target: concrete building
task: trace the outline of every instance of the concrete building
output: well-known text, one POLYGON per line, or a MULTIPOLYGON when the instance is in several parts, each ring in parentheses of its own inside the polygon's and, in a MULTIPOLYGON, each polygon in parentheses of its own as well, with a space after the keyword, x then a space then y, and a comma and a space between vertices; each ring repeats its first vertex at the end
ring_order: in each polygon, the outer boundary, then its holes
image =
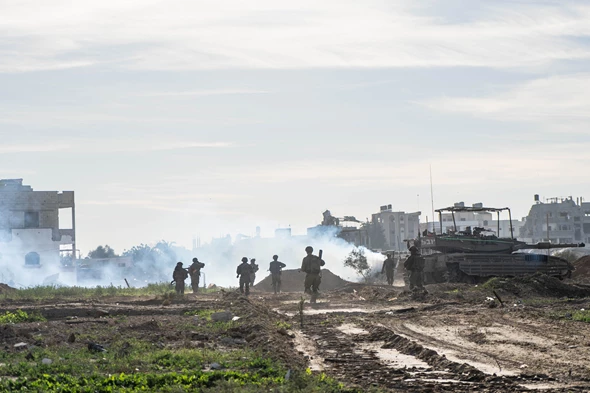
POLYGON ((372 222, 381 224, 384 233, 387 249, 399 251, 403 251, 407 250, 407 246, 404 240, 417 238, 420 230, 420 225, 419 221, 421 212, 406 213, 402 211, 394 212, 391 205, 385 205, 380 207, 380 212, 372 215, 372 222))
POLYGON ((59 192, 55 191, 34 191, 30 186, 24 185, 22 179, 5 179, 0 181, 0 260, 4 266, 13 266, 38 267, 42 265, 60 264, 60 254, 66 252, 72 253, 76 248, 74 191, 59 192), (71 216, 71 220, 65 228, 61 228, 59 215, 65 208, 71 216))
POLYGON ((582 197, 575 200, 571 196, 566 198, 549 198, 546 202, 541 202, 537 194, 535 196, 535 203, 531 208, 524 225, 520 232, 521 238, 526 241, 535 243, 541 241, 549 241, 553 243, 569 243, 590 242, 590 203, 584 202, 582 197))

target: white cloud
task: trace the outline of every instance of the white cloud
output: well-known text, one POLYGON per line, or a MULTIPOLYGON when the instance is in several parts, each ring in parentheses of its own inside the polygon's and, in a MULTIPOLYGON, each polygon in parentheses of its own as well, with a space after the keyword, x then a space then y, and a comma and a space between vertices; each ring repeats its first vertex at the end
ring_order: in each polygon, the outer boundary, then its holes
POLYGON ((235 95, 265 94, 269 91, 259 90, 235 89, 211 89, 209 90, 181 91, 175 92, 159 92, 140 94, 141 96, 152 97, 171 97, 180 96, 178 97, 187 96, 212 96, 235 95))
POLYGON ((586 133, 590 114, 590 73, 556 76, 534 80, 521 84, 506 91, 485 97, 447 97, 430 100, 422 103, 431 109, 444 112, 467 114, 504 121, 525 121, 562 123, 567 122, 575 122, 578 127, 583 126, 586 133))
POLYGON ((583 41, 572 38, 590 36, 590 7, 571 0, 552 5, 532 3, 528 5, 496 2, 488 4, 477 19, 452 21, 444 15, 426 16, 420 13, 420 6, 427 9, 429 3, 417 3, 409 0, 356 2, 300 0, 296 2, 219 0, 191 1, 122 1, 107 0, 70 3, 63 0, 41 2, 3 2, 0 32, 5 39, 0 46, 1 71, 12 72, 100 63, 135 69, 183 70, 232 68, 384 67, 418 67, 463 66, 508 67, 535 66, 561 60, 590 58, 590 49, 583 41))
POLYGON ((52 152, 66 150, 70 148, 70 145, 66 144, 55 144, 49 143, 47 144, 4 144, 0 145, 0 153, 31 153, 52 152))

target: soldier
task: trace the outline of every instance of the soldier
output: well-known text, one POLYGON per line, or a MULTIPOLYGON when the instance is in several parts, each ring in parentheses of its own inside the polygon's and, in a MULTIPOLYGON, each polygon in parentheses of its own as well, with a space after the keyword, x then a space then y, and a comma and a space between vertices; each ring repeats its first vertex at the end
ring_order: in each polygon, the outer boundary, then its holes
POLYGON ((252 258, 250 261, 251 270, 250 281, 250 286, 254 286, 255 278, 256 280, 256 275, 255 273, 259 270, 259 266, 255 263, 256 259, 252 258))
POLYGON ((393 285, 394 279, 395 259, 394 261, 393 254, 388 252, 387 257, 383 263, 383 265, 381 273, 382 274, 386 273, 388 286, 389 285, 393 285))
POLYGON ((185 280, 188 276, 188 275, 187 271, 183 268, 183 264, 182 262, 178 262, 174 270, 173 275, 173 282, 177 283, 176 284, 176 288, 175 286, 177 296, 178 295, 183 295, 184 293, 185 284, 185 280))
POLYGON ((280 293, 281 281, 281 270, 287 266, 278 260, 278 256, 274 254, 273 260, 270 264, 269 270, 271 273, 273 289, 275 294, 280 293))
POLYGON ((205 267, 204 263, 199 262, 198 258, 194 257, 192 260, 193 263, 189 266, 188 271, 189 274, 191 279, 191 283, 192 289, 195 294, 198 292, 200 277, 200 270, 205 267))
POLYGON ((317 298, 321 281, 321 267, 325 265, 325 262, 320 257, 313 255, 313 248, 309 245, 305 250, 307 255, 304 259, 303 257, 302 265, 300 270, 306 273, 304 288, 305 293, 311 294, 311 298, 310 303, 316 303, 317 298))
POLYGON ((404 263, 404 268, 410 272, 410 290, 416 290, 414 289, 424 290, 423 282, 424 258, 420 256, 420 255, 416 246, 412 246, 409 250, 411 254, 404 263))
POLYGON ((238 266, 237 271, 237 277, 239 277, 240 292, 248 297, 249 293, 250 279, 252 273, 251 266, 248 262, 248 258, 246 257, 241 259, 242 263, 238 266))

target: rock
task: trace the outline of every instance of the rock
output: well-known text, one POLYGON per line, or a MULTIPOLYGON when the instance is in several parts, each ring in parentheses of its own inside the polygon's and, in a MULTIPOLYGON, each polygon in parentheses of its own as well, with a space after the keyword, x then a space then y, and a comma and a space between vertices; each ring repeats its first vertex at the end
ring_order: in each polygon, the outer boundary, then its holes
POLYGON ((67 340, 68 343, 74 343, 76 339, 75 333, 72 332, 68 337, 67 340))
POLYGON ((222 311, 224 312, 219 312, 211 314, 211 320, 217 322, 227 322, 232 320, 233 316, 231 312, 227 311, 222 311))
POLYGON ((27 348, 28 346, 28 344, 24 342, 19 342, 21 343, 13 344, 15 345, 13 347, 17 350, 22 350, 27 348))
POLYGON ((241 338, 234 338, 228 337, 225 337, 221 338, 220 342, 225 345, 243 345, 247 344, 247 341, 241 338))
POLYGON ((91 315, 96 318, 104 317, 109 315, 110 314, 109 311, 101 309, 96 309, 91 311, 91 315))
POLYGON ((214 370, 219 370, 223 369, 223 365, 222 367, 219 363, 212 363, 210 366, 211 369, 214 370))
POLYGON ((42 364, 47 365, 49 365, 53 363, 53 361, 52 360, 48 358, 44 358, 43 360, 42 358, 42 364))
POLYGON ((206 341, 208 340, 208 336, 201 333, 195 332, 191 332, 190 335, 191 335, 191 339, 195 341, 206 341))
POLYGON ((88 350, 92 352, 107 352, 107 351, 102 345, 94 343, 88 343, 88 350))

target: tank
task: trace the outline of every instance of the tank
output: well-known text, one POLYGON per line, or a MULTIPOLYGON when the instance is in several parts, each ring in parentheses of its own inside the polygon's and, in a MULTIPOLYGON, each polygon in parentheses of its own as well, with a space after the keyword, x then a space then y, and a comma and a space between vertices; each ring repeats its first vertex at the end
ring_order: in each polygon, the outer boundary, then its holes
MULTIPOLYGON (((408 248, 412 243, 418 247, 422 256, 425 260, 424 279, 427 284, 446 282, 464 282, 475 283, 491 277, 504 276, 520 276, 532 274, 539 272, 555 277, 562 278, 570 277, 574 266, 565 259, 532 250, 546 250, 558 248, 584 247, 584 244, 556 244, 546 243, 528 244, 514 238, 511 216, 509 208, 496 208, 456 206, 437 210, 439 214, 440 234, 433 233, 426 231, 417 239, 408 242, 408 248), (462 231, 457 230, 455 212, 468 212, 476 214, 497 212, 498 216, 498 233, 500 232, 499 223, 499 216, 502 211, 507 211, 509 216, 510 230, 510 237, 500 238, 490 228, 478 227, 472 228, 468 226, 462 231), (451 213, 453 225, 446 233, 442 234, 443 213, 451 213)), ((447 214, 447 222, 450 221, 447 214)))

